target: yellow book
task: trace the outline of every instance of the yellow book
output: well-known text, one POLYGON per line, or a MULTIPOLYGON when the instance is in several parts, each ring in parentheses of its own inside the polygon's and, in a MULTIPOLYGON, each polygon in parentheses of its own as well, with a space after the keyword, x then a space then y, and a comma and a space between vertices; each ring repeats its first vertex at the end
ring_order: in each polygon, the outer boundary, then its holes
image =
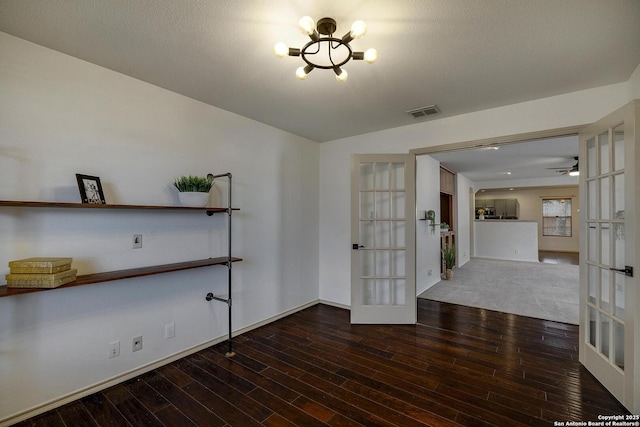
POLYGON ((72 282, 76 280, 77 269, 70 269, 62 272, 51 274, 6 274, 7 286, 10 288, 54 288, 72 282))
POLYGON ((71 267, 72 258, 35 257, 20 260, 10 261, 8 265, 12 274, 38 273, 43 274, 49 274, 61 272, 69 270, 71 267))

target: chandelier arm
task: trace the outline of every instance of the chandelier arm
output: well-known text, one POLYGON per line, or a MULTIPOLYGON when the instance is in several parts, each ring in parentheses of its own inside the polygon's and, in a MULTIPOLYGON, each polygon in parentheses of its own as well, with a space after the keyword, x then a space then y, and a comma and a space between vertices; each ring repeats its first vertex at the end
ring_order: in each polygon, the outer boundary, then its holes
POLYGON ((317 41, 308 43, 302 50, 305 54, 314 55, 320 53, 320 40, 317 41), (307 48, 313 46, 311 45, 316 45, 316 50, 313 52, 307 52, 307 48))
POLYGON ((311 41, 304 46, 300 51, 300 55, 305 62, 315 68, 326 69, 333 69, 337 66, 340 67, 352 59, 353 52, 351 48, 348 44, 344 44, 340 39, 324 37, 315 42, 311 41), (309 58, 307 56, 312 56, 320 53, 321 50, 320 43, 327 43, 329 47, 329 56, 331 53, 331 43, 333 42, 337 43, 336 47, 343 46, 348 50, 348 54, 343 61, 338 63, 334 62, 332 57, 329 58, 331 65, 324 65, 315 63, 309 58), (315 51, 310 51, 313 45, 317 45, 315 51))
POLYGON ((328 47, 328 57, 331 64, 334 68, 336 66, 333 60, 332 55, 332 50, 333 50, 336 48, 332 46, 334 42, 330 41, 329 40, 328 47))

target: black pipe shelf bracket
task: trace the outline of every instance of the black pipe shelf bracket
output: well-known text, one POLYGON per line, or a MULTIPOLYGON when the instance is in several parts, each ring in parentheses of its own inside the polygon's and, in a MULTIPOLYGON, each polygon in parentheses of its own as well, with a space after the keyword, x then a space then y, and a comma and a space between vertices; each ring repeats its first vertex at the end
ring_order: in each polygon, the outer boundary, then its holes
MULTIPOLYGON (((233 351, 232 332, 232 260, 232 215, 233 211, 232 204, 232 173, 225 173, 217 175, 208 174, 207 179, 216 178, 227 177, 229 182, 228 195, 228 206, 226 210, 228 217, 228 256, 226 264, 228 271, 228 298, 224 298, 216 296, 211 292, 207 294, 205 299, 208 301, 214 300, 226 303, 228 307, 228 350, 224 356, 231 358, 237 354, 233 351)), ((217 211, 207 211, 207 215, 212 216, 217 211)))

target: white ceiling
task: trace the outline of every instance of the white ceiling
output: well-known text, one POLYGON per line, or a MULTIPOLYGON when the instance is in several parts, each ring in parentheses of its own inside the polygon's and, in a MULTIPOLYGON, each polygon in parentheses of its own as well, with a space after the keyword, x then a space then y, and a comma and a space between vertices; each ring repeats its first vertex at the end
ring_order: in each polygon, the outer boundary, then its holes
POLYGON ((532 141, 528 141, 499 145, 497 150, 490 147, 468 149, 429 154, 444 166, 452 171, 462 174, 476 183, 479 188, 485 188, 525 187, 533 185, 539 185, 546 178, 549 185, 577 185, 578 179, 562 173, 577 164, 574 158, 578 156, 578 135, 573 135, 532 141), (486 187, 485 183, 490 185, 486 187))
POLYGON ((0 30, 36 43, 316 141, 322 142, 459 114, 626 81, 640 62, 640 0, 359 0, 226 0, 0 0, 0 30), (356 50, 377 47, 381 59, 371 65, 361 61, 347 64, 350 77, 346 83, 337 83, 331 71, 314 70, 306 81, 298 81, 293 74, 303 60, 291 57, 275 58, 272 45, 279 40, 293 47, 301 47, 309 40, 296 27, 303 14, 318 19, 327 15, 337 20, 339 36, 347 32, 353 20, 362 19, 368 24, 367 36, 351 43, 356 50), (442 114, 414 120, 405 111, 437 103, 442 114))

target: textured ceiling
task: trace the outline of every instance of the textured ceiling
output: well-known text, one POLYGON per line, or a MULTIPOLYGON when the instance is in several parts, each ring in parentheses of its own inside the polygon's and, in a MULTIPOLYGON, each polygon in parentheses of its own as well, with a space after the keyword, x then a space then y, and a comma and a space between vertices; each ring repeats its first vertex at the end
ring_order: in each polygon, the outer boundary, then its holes
POLYGON ((640 62, 640 1, 636 0, 401 0, 342 1, 334 0, 199 0, 0 0, 0 30, 33 42, 319 142, 401 126, 443 117, 626 81, 640 62), (377 47, 380 57, 376 64, 348 63, 349 81, 339 84, 331 71, 314 70, 306 81, 298 81, 293 74, 303 60, 291 57, 275 58, 272 45, 278 41, 300 48, 309 40, 297 28, 298 19, 305 14, 317 19, 328 15, 338 21, 337 35, 347 32, 353 20, 362 19, 368 24, 367 36, 352 43, 356 51, 377 47), (417 120, 404 112, 436 103, 443 113, 417 120))
MULTIPOLYGON (((482 182, 498 183, 503 182, 509 186, 529 186, 526 180, 545 178, 553 179, 552 185, 578 185, 578 178, 562 173, 575 165, 578 154, 578 135, 572 135, 539 140, 505 144, 493 147, 476 148, 430 154, 445 167, 455 172, 463 174, 483 188, 482 182)), ((534 183, 539 186, 539 180, 534 183)))

